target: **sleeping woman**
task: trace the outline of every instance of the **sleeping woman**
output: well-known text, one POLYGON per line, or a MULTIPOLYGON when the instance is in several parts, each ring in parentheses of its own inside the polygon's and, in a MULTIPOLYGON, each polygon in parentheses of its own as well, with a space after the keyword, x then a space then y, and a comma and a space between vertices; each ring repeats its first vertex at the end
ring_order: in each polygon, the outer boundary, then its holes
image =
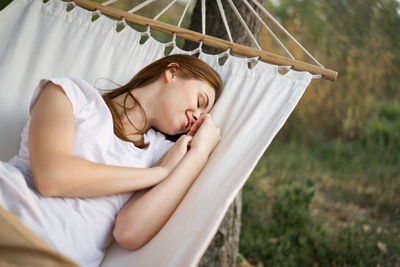
MULTIPOLYGON (((31 117, 23 131, 19 154, 11 159, 9 163, 0 162, 0 194, 1 224, 11 228, 14 214, 31 232, 33 238, 38 237, 53 249, 82 266, 98 266, 113 239, 126 249, 136 250, 146 244, 163 226, 175 210, 206 163, 209 156, 221 139, 220 130, 213 123, 209 112, 222 91, 222 82, 217 73, 205 63, 193 56, 181 55, 171 55, 152 63, 136 74, 128 84, 102 95, 87 82, 74 78, 57 78, 49 80, 41 80, 35 91, 30 108, 31 117), (168 140, 165 136, 179 136, 175 143, 168 140)), ((11 230, 6 237, 1 236, 0 247, 13 242, 13 235, 11 230)), ((18 248, 14 246, 10 251, 17 252, 18 248)))

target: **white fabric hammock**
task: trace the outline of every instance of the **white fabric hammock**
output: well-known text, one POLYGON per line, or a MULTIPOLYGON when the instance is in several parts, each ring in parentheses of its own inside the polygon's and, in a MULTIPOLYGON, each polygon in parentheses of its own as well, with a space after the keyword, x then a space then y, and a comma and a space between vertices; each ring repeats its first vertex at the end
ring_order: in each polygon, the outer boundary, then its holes
MULTIPOLYGON (((290 71, 284 75, 279 74, 277 66, 259 62, 254 69, 248 70, 247 59, 230 56, 223 66, 218 65, 218 57, 201 52, 199 57, 216 69, 221 76, 225 86, 224 92, 212 112, 215 123, 221 127, 223 139, 211 156, 207 165, 193 185, 176 211, 160 232, 146 245, 138 251, 130 252, 121 248, 115 243, 107 253, 101 266, 194 266, 198 263, 217 230, 231 202, 244 184, 257 162, 298 102, 312 78, 311 73, 290 71)), ((122 32, 115 32, 116 23, 102 15, 95 22, 91 21, 92 13, 78 7, 66 12, 66 3, 58 0, 50 0, 45 4, 37 0, 15 0, 0 13, 0 126, 0 160, 7 160, 18 151, 20 132, 28 117, 28 104, 35 86, 41 78, 60 76, 73 76, 82 78, 93 84, 97 78, 108 78, 120 84, 125 84, 141 68, 164 55, 164 45, 150 37, 143 45, 139 44, 140 34, 127 26, 122 32)), ((176 48, 173 53, 183 52, 176 48)))

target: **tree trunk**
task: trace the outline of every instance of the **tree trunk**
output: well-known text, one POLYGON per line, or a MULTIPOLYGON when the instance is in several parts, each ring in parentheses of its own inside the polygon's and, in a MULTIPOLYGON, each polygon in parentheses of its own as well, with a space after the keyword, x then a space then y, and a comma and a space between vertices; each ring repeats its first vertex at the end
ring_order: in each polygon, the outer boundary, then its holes
MULTIPOLYGON (((226 40, 229 40, 229 38, 222 20, 217 4, 217 0, 213 0, 209 1, 206 1, 206 34, 212 36, 226 40)), ((241 24, 235 13, 226 0, 221 0, 229 27, 233 41, 237 43, 253 47, 256 47, 248 34, 241 24)), ((233 2, 252 33, 257 40, 259 39, 261 23, 257 19, 247 7, 242 0, 233 0, 233 2)), ((202 33, 201 10, 201 0, 198 0, 192 14, 190 29, 202 33)), ((198 43, 186 40, 184 48, 186 50, 192 50, 198 47, 198 43)), ((212 47, 203 46, 203 51, 212 54, 221 52, 220 50, 212 47)), ((259 10, 253 5, 252 5, 257 12, 259 10)), ((257 0, 261 3, 265 0, 257 0)))
POLYGON ((241 222, 242 200, 241 193, 240 191, 229 208, 217 232, 208 248, 206 252, 203 256, 199 265, 199 267, 234 267, 236 264, 236 260, 239 250, 239 239, 241 222))
MULTIPOLYGON (((199 265, 201 267, 231 267, 236 265, 236 259, 238 254, 242 204, 241 191, 236 197, 225 215, 224 219, 218 231, 214 237, 206 252, 203 256, 199 265)), ((222 39, 229 40, 228 36, 221 18, 216 0, 206 1, 206 34, 217 37, 222 39)), ((225 13, 230 30, 232 38, 234 42, 254 47, 255 46, 227 1, 222 1, 225 13)), ((233 1, 255 38, 259 40, 260 28, 261 23, 252 15, 250 11, 242 1, 235 0, 233 1)), ((201 13, 201 1, 198 0, 193 11, 190 29, 198 32, 202 32, 201 13)), ((214 54, 222 52, 221 50, 211 47, 203 46, 203 51, 207 53, 214 54)), ((198 47, 198 43, 186 41, 184 48, 186 50, 192 50, 198 47)))

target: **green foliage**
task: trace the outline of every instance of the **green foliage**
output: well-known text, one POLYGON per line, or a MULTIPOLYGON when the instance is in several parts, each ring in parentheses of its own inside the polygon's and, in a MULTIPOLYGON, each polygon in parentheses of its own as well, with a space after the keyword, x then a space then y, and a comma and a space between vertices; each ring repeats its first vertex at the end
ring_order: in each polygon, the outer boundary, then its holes
POLYGON ((12 2, 12 0, 0 0, 0 10, 1 10, 7 6, 8 4, 12 2))
MULTIPOLYGON (((399 2, 395 0, 359 0, 355 1, 339 0, 315 0, 309 1, 287 0, 280 0, 277 5, 269 4, 268 8, 299 41, 305 47, 324 65, 339 72, 338 80, 335 84, 324 81, 314 81, 308 89, 289 122, 291 135, 300 136, 306 141, 320 135, 332 138, 340 138, 351 140, 362 138, 363 132, 370 119, 379 113, 379 103, 400 99, 400 77, 397 73, 400 68, 400 36, 397 31, 400 27, 399 2), (307 125, 306 132, 303 125, 307 125)), ((271 38, 264 32, 261 40, 266 50, 279 51, 271 38)), ((287 42, 288 47, 297 59, 311 61, 291 42, 287 42)))
POLYGON ((311 202, 314 195, 314 189, 312 180, 301 178, 294 178, 281 181, 275 186, 275 195, 272 207, 272 216, 274 220, 270 225, 272 231, 279 236, 290 235, 298 236, 299 232, 303 231, 309 220, 309 211, 311 202))
POLYGON ((275 186, 276 190, 271 213, 272 219, 269 223, 270 242, 270 262, 275 265, 284 262, 288 266, 292 266, 307 265, 312 257, 312 247, 311 240, 308 233, 310 230, 308 226, 311 221, 310 210, 310 206, 314 193, 314 184, 311 179, 297 178, 282 180, 275 186))
MULTIPOLYGON (((257 225, 256 221, 248 222, 243 223, 250 223, 251 233, 244 231, 241 240, 241 244, 245 244, 239 249, 248 257, 252 255, 263 260, 271 265, 285 263, 285 266, 295 266, 307 264, 312 253, 309 244, 311 240, 308 235, 310 219, 310 206, 314 193, 314 183, 309 179, 299 178, 283 179, 277 182, 276 187, 275 194, 272 201, 267 227, 257 225)), ((262 194, 257 187, 252 187, 249 195, 246 194, 245 199, 248 197, 260 196, 262 194)), ((249 212, 249 206, 245 205, 244 210, 245 213, 249 212)), ((252 214, 252 218, 256 218, 261 214, 252 214)), ((246 229, 250 225, 245 225, 246 229)), ((262 201, 259 198, 258 202, 262 201)))
POLYGON ((362 140, 365 145, 367 150, 376 152, 379 151, 386 154, 391 154, 390 159, 397 163, 400 162, 400 104, 396 103, 390 104, 382 105, 379 110, 378 114, 370 119, 367 123, 363 130, 362 140))
POLYGON ((398 224, 400 218, 397 214, 400 201, 397 196, 400 192, 399 167, 395 162, 386 163, 380 152, 376 152, 374 157, 365 152, 365 146, 360 142, 351 143, 340 141, 321 143, 317 141, 313 144, 303 144, 293 140, 287 143, 283 137, 278 137, 260 161, 243 191, 243 213, 240 243, 240 251, 248 261, 257 266, 375 266, 395 266, 400 263, 400 250, 398 224))

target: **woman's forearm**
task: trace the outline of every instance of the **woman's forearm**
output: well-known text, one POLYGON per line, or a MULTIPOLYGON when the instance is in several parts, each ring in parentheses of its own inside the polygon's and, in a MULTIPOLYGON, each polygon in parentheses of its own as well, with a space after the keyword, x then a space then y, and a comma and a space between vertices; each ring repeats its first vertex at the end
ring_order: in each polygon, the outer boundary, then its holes
POLYGON ((30 163, 33 180, 37 190, 43 195, 48 196, 77 197, 93 197, 133 191, 153 186, 166 177, 169 172, 162 168, 141 169, 107 166, 103 164, 98 164, 72 155, 75 139, 75 125, 72 104, 61 87, 50 82, 42 91, 31 111, 31 120, 29 130, 29 142, 30 163))
POLYGON ((123 246, 128 249, 138 249, 151 239, 164 225, 175 210, 207 162, 208 154, 198 150, 190 150, 172 172, 168 176, 167 178, 139 197, 134 196, 124 207, 118 215, 114 231, 114 235, 117 241, 123 246))
POLYGON ((32 170, 33 181, 37 189, 42 195, 47 196, 74 197, 94 197, 129 192, 146 188, 153 186, 158 183, 167 176, 168 172, 161 167, 145 168, 136 168, 113 166, 95 163, 90 161, 69 155, 59 155, 54 157, 47 162, 39 164, 34 164, 32 170))

